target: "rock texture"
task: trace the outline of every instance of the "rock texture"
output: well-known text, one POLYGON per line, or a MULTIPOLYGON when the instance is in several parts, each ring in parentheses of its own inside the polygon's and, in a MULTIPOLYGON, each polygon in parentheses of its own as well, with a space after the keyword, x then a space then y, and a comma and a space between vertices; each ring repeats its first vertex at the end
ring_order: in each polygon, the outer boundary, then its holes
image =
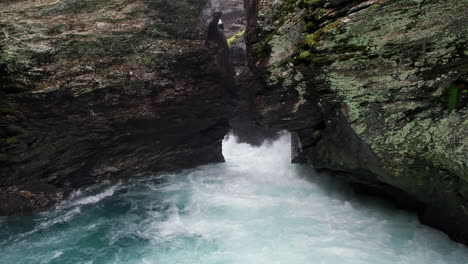
POLYGON ((219 6, 216 1, 198 0, 165 1, 161 0, 23 0, 19 1, 1 1, 0 9, 0 216, 43 209, 66 196, 71 189, 101 181, 166 170, 174 170, 207 163, 223 161, 221 150, 221 141, 229 128, 228 123, 232 109, 232 102, 234 70, 230 62, 229 51, 224 35, 218 30, 219 6))
POLYGON ((253 121, 254 112, 252 108, 252 104, 254 97, 252 92, 255 86, 258 86, 260 81, 256 75, 252 73, 247 63, 247 59, 245 38, 246 20, 244 2, 243 0, 220 0, 220 5, 223 13, 222 17, 223 31, 225 33, 230 50, 231 58, 236 74, 236 94, 237 103, 233 116, 230 121, 231 131, 238 142, 246 143, 254 145, 260 145, 267 139, 273 139, 278 136, 277 131, 259 126, 253 121))
POLYGON ((454 82, 466 84, 467 65, 466 46, 468 33, 466 26, 466 2, 462 0, 385 0, 360 1, 292 0, 245 0, 249 9, 247 34, 250 65, 262 79, 264 85, 255 87, 255 104, 258 122, 264 126, 294 132, 294 162, 308 162, 318 169, 332 170, 343 175, 362 190, 386 196, 404 206, 417 209, 422 222, 445 231, 456 241, 468 244, 468 171, 467 167, 468 139, 468 110, 461 99, 456 112, 448 113, 444 91, 454 82))

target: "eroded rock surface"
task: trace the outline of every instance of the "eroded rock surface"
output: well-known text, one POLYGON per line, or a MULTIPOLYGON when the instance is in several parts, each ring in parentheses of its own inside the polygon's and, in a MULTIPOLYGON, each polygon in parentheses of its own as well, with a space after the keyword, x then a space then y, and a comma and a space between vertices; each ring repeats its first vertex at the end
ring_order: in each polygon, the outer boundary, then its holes
POLYGON ((239 142, 255 145, 261 145, 265 140, 276 138, 278 135, 276 131, 256 124, 253 119, 254 113, 252 108, 255 90, 257 86, 261 86, 260 79, 256 75, 252 73, 247 63, 247 58, 245 38, 246 20, 246 15, 245 11, 244 0, 220 0, 220 5, 223 13, 222 18, 223 23, 222 27, 227 39, 231 54, 231 58, 236 74, 236 91, 235 95, 238 102, 232 118, 229 123, 232 129, 232 133, 239 142))
POLYGON ((0 215, 32 211, 46 208, 66 195, 72 189, 104 180, 109 180, 157 171, 180 169, 202 164, 222 161, 221 142, 229 127, 228 122, 232 109, 233 79, 234 71, 231 64, 226 40, 217 27, 220 11, 216 1, 198 0, 167 1, 163 0, 24 0, 20 1, 1 1, 0 10, 0 215))
POLYGON ((265 85, 256 91, 255 104, 258 122, 267 127, 290 130, 296 134, 295 162, 308 162, 318 169, 338 171, 365 191, 387 196, 401 205, 416 208, 423 222, 447 232, 455 240, 468 244, 468 171, 467 167, 468 139, 468 108, 460 103, 456 111, 449 113, 444 92, 455 81, 466 83, 467 66, 466 47, 467 39, 466 2, 462 0, 438 1, 434 0, 420 1, 393 0, 383 1, 368 1, 246 0, 249 6, 248 29, 250 64, 258 73, 265 85))

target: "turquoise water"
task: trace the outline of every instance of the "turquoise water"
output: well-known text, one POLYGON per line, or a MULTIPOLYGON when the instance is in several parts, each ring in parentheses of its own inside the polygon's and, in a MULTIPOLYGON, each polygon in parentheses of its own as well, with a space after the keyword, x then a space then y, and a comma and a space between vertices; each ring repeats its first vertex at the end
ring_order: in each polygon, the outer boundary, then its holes
POLYGON ((444 263, 463 264, 468 263, 468 248, 451 241, 442 233, 419 224, 415 216, 395 209, 388 204, 356 196, 345 185, 335 182, 328 176, 316 174, 306 167, 289 163, 289 138, 286 134, 278 141, 255 148, 244 144, 237 144, 232 137, 225 140, 223 148, 227 163, 203 166, 176 174, 167 174, 135 179, 129 182, 109 183, 75 192, 72 198, 50 211, 30 216, 0 218, 0 263, 58 263, 62 264, 91 263, 220 264, 370 264, 431 264, 444 263))

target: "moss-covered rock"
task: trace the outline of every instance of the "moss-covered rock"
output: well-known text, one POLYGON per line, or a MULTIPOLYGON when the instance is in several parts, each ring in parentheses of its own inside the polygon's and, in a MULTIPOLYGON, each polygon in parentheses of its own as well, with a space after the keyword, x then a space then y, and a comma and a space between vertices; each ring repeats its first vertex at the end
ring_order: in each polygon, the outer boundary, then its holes
POLYGON ((392 199, 402 201, 402 193, 421 204, 418 208, 422 221, 447 232, 454 239, 468 244, 468 178, 468 144, 467 107, 461 101, 456 111, 449 113, 444 92, 454 81, 465 82, 468 68, 466 55, 467 31, 464 10, 465 2, 460 0, 440 1, 401 1, 397 0, 349 1, 288 1, 259 0, 248 33, 251 49, 260 43, 273 52, 257 54, 250 63, 257 68, 266 86, 256 99, 259 122, 266 126, 288 129, 296 133, 301 143, 297 160, 307 160, 317 168, 346 172, 352 181, 369 186, 379 186, 387 194, 393 192, 392 199), (278 40, 264 43, 262 39, 278 40), (288 39, 288 45, 280 39, 288 39), (283 8, 268 8, 275 5, 283 8))

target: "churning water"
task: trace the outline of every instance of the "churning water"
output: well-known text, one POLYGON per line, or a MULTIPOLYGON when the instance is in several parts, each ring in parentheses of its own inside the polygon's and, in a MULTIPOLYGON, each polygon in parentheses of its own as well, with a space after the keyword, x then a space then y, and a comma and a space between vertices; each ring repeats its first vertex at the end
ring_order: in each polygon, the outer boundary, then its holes
POLYGON ((236 143, 233 137, 225 139, 223 147, 226 163, 203 166, 175 174, 167 174, 151 177, 134 179, 130 182, 97 186, 76 192, 71 199, 51 211, 31 216, 0 218, 0 263, 16 264, 53 263, 68 264, 95 263, 215 264, 352 264, 389 264, 402 263, 407 264, 468 263, 468 249, 449 240, 444 234, 419 224, 415 216, 395 209, 384 203, 355 196, 345 185, 335 182, 329 177, 316 174, 306 167, 289 163, 289 140, 286 134, 275 142, 256 147, 236 143))

